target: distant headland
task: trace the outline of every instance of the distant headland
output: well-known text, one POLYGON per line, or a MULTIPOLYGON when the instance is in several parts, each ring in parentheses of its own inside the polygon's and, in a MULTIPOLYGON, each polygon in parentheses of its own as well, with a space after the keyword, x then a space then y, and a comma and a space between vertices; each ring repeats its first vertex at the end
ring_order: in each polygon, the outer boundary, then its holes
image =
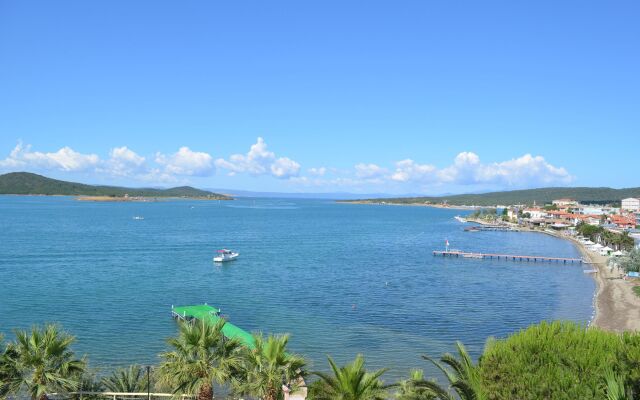
POLYGON ((632 197, 636 198, 640 197, 640 187, 633 188, 617 189, 602 187, 593 188, 587 187, 551 187, 543 188, 485 193, 479 194, 467 194, 433 197, 405 197, 346 200, 339 201, 345 203, 368 204, 403 205, 414 205, 440 207, 461 208, 484 207, 502 205, 527 205, 551 203, 554 199, 565 198, 572 198, 586 204, 618 204, 622 199, 632 197))
POLYGON ((91 185, 58 180, 27 172, 13 172, 0 175, 0 194, 23 195, 78 196, 78 200, 91 201, 104 201, 117 202, 138 201, 143 202, 157 199, 180 198, 211 200, 234 200, 229 196, 195 188, 188 186, 184 186, 164 189, 152 188, 132 188, 112 186, 91 185))

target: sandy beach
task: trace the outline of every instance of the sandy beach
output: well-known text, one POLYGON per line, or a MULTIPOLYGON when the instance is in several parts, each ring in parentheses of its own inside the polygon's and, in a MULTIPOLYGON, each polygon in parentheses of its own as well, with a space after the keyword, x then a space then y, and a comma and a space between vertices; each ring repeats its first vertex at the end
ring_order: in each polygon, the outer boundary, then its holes
POLYGON ((571 239, 576 245, 586 259, 590 260, 598 271, 594 277, 597 284, 595 299, 595 316, 591 325, 607 330, 618 332, 640 330, 640 298, 633 292, 634 280, 626 280, 622 278, 623 272, 607 265, 607 257, 597 255, 589 251, 580 243, 571 239))
MULTIPOLYGON (((640 330, 640 297, 633 292, 632 288, 640 283, 635 280, 623 279, 623 271, 608 266, 608 257, 598 255, 590 251, 581 243, 573 238, 558 233, 531 229, 518 226, 518 231, 528 231, 542 233, 571 241, 581 253, 583 258, 593 264, 585 264, 585 269, 597 269, 598 273, 592 274, 597 286, 594 301, 595 314, 590 326, 616 332, 640 330)), ((485 221, 473 219, 467 221, 482 224, 492 224, 485 221)))
POLYGON ((640 283, 633 279, 623 279, 624 272, 616 268, 611 268, 608 264, 608 257, 602 256, 589 251, 583 244, 571 237, 545 231, 536 231, 571 241, 578 248, 584 259, 593 264, 585 264, 585 269, 593 268, 599 271, 593 275, 597 286, 594 301, 595 315, 590 325, 613 332, 634 331, 640 330, 640 297, 633 292, 632 288, 640 283))
POLYGON ((590 266, 599 271, 593 275, 597 286, 594 301, 595 315, 590 325, 607 330, 617 332, 640 330, 640 297, 633 292, 632 288, 637 285, 634 280, 623 279, 624 273, 616 268, 611 268, 608 264, 608 257, 598 255, 586 249, 584 245, 576 240, 562 235, 553 234, 553 236, 572 241, 585 259, 593 264, 585 265, 586 270, 590 266))

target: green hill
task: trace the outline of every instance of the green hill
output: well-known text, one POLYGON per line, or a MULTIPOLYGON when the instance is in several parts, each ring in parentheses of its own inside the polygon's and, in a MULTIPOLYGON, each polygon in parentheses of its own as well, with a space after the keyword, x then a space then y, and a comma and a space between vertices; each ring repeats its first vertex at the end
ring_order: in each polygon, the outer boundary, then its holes
POLYGON ((231 198, 227 196, 187 186, 166 189, 144 188, 130 188, 111 186, 99 186, 63 181, 49 178, 36 174, 24 172, 15 172, 0 175, 0 194, 43 195, 66 195, 122 197, 126 194, 133 197, 185 197, 230 200, 231 198))
POLYGON ((597 188, 581 187, 557 187, 553 188, 544 188, 508 191, 479 194, 466 194, 436 197, 419 197, 385 198, 357 200, 353 202, 374 203, 384 202, 394 204, 422 204, 426 203, 439 204, 445 202, 450 205, 471 205, 484 206, 526 204, 544 204, 560 198, 570 198, 585 203, 603 204, 612 203, 619 203, 623 198, 634 197, 640 197, 640 188, 615 189, 604 187, 597 188))

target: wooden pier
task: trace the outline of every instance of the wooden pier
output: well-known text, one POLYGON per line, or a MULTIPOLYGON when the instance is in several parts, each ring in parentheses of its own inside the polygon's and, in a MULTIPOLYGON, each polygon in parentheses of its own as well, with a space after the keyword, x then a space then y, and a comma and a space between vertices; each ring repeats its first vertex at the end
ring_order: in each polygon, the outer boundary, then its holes
POLYGON ((509 226, 489 225, 480 225, 478 226, 473 226, 464 228, 464 231, 470 232, 477 231, 499 231, 503 232, 510 231, 518 231, 518 229, 509 226))
POLYGON ((515 255, 503 254, 485 253, 465 252, 456 250, 446 251, 440 251, 434 250, 433 255, 435 256, 468 258, 471 259, 491 259, 512 261, 531 262, 554 262, 567 264, 568 263, 584 263, 583 259, 577 258, 550 257, 527 255, 515 255))

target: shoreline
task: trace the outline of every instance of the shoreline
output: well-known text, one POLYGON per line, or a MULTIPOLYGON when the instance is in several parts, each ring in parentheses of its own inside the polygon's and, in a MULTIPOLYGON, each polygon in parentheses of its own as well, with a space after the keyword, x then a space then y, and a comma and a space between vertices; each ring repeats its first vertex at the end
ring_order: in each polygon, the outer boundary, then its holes
POLYGON ((591 266, 599 272, 591 274, 596 284, 596 289, 593 298, 594 313, 588 325, 612 332, 636 331, 640 330, 640 297, 635 294, 632 289, 635 285, 632 281, 623 279, 624 273, 619 270, 608 265, 608 257, 591 252, 581 243, 573 238, 553 232, 530 230, 526 231, 543 233, 561 239, 567 240, 572 243, 582 256, 584 260, 589 262, 588 266, 591 266))
POLYGON ((459 205, 447 206, 440 204, 413 203, 390 203, 382 201, 378 202, 367 201, 363 200, 336 200, 335 202, 339 204, 350 204, 367 205, 390 206, 398 206, 421 207, 427 207, 441 209, 460 210, 464 211, 475 210, 483 207, 475 206, 465 206, 459 205))
POLYGON ((594 277, 596 284, 596 292, 594 298, 595 315, 590 325, 609 331, 619 332, 640 330, 640 297, 635 294, 632 289, 635 285, 632 281, 623 279, 624 273, 615 268, 609 267, 607 257, 594 254, 586 249, 583 244, 572 238, 567 238, 576 246, 583 256, 589 260, 598 271, 594 277))
POLYGON ((217 200, 224 201, 233 200, 231 199, 225 199, 202 197, 131 197, 123 197, 101 196, 73 196, 76 201, 95 202, 155 202, 164 201, 187 200, 194 200, 213 201, 217 200))
POLYGON ((131 196, 127 198, 120 196, 96 195, 59 194, 0 194, 0 196, 33 197, 70 197, 77 201, 100 202, 152 202, 163 201, 186 200, 204 200, 209 201, 213 200, 226 201, 231 201, 236 199, 232 197, 221 198, 204 196, 131 196))
MULTIPOLYGON (((640 297, 635 294, 632 289, 635 285, 632 281, 623 279, 624 274, 616 268, 611 268, 608 264, 608 257, 599 255, 591 252, 581 243, 574 238, 557 233, 544 230, 536 230, 520 226, 514 231, 525 232, 533 232, 545 234, 570 241, 580 253, 583 259, 590 264, 583 264, 591 266, 599 272, 591 274, 596 284, 596 288, 593 298, 594 313, 588 325, 613 332, 634 331, 640 330, 640 297)), ((471 219, 467 219, 468 222, 483 224, 492 224, 486 221, 471 219)), ((515 227, 512 223, 508 225, 515 227)))

